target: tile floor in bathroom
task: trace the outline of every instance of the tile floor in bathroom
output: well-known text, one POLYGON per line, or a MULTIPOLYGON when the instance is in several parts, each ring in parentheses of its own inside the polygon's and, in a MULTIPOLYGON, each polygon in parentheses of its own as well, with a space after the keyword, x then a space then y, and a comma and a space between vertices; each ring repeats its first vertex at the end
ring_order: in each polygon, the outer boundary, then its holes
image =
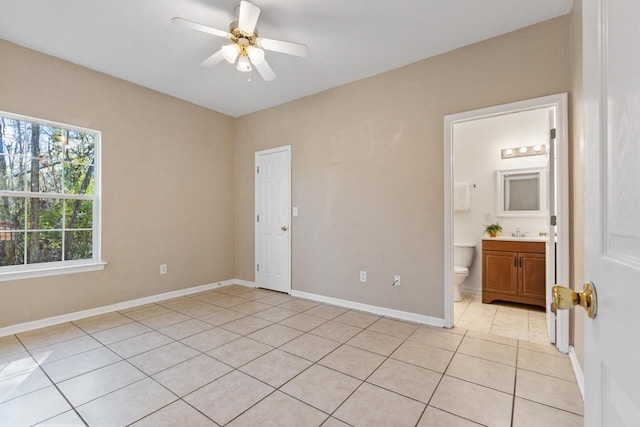
POLYGON ((534 306, 497 301, 490 304, 482 304, 481 295, 463 294, 463 300, 454 304, 454 326, 505 337, 542 344, 548 344, 546 320, 546 315, 543 308, 534 306))
MULTIPOLYGON (((234 285, 224 288, 0 338, 0 426, 44 425, 171 426, 374 426, 582 426, 583 403, 568 358, 549 346, 458 327, 450 330, 425 326, 296 298, 284 294, 234 285)), ((477 309, 470 297, 458 322, 477 309)), ((499 306, 491 316, 498 326, 503 316, 499 306)))

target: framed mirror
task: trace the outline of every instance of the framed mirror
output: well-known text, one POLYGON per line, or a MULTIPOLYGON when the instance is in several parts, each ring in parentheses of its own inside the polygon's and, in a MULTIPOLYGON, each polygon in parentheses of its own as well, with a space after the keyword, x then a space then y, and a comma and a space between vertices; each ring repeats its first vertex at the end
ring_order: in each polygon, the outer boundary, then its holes
POLYGON ((533 217, 542 216, 546 215, 547 205, 546 176, 544 167, 537 167, 535 168, 529 168, 502 170, 497 170, 496 202, 497 200, 497 216, 508 217, 506 216, 533 217))

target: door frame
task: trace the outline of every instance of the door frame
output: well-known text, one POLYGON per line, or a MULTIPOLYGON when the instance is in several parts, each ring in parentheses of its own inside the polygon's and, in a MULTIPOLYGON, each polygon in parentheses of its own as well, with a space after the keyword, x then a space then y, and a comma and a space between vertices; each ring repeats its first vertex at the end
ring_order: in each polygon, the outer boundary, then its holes
POLYGON ((287 234, 288 258, 288 279, 286 285, 286 292, 290 295, 292 288, 292 266, 291 262, 292 256, 292 223, 291 219, 292 195, 291 165, 292 161, 291 151, 291 145, 287 145, 255 152, 254 161, 254 237, 254 264, 255 284, 259 287, 258 278, 259 273, 257 270, 258 248, 258 227, 257 223, 258 207, 258 175, 257 170, 259 157, 262 156, 282 152, 289 152, 289 161, 288 168, 289 174, 288 178, 289 184, 287 187, 289 204, 288 208, 288 218, 289 230, 287 234))
MULTIPOLYGON (((453 185, 453 128, 455 124, 484 118, 537 109, 555 107, 557 112, 556 136, 557 154, 557 214, 558 224, 565 224, 558 227, 557 240, 559 250, 556 251, 556 257, 557 279, 558 283, 569 283, 569 171, 568 152, 569 148, 568 133, 568 115, 567 108, 568 102, 566 93, 552 95, 484 108, 444 116, 444 277, 444 321, 445 327, 453 327, 454 307, 452 283, 453 259, 453 233, 454 223, 452 199, 453 185)), ((566 310, 560 310, 556 316, 557 322, 556 346, 560 351, 567 353, 569 349, 569 318, 566 310)))

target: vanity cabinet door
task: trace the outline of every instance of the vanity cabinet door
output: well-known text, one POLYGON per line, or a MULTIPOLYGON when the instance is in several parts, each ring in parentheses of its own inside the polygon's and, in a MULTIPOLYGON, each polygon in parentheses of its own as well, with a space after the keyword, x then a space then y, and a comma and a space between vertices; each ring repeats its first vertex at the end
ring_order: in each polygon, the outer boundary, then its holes
POLYGON ((545 258, 545 254, 529 253, 519 253, 519 295, 523 297, 534 298, 545 298, 546 269, 545 258))
POLYGON ((490 240, 483 240, 482 265, 482 303, 490 303, 499 300, 536 305, 545 307, 546 266, 545 268, 545 242, 535 242, 500 240, 490 240))
POLYGON ((483 251, 483 263, 482 267, 483 275, 483 292, 488 292, 505 295, 518 296, 518 280, 517 253, 513 252, 487 251, 483 251))

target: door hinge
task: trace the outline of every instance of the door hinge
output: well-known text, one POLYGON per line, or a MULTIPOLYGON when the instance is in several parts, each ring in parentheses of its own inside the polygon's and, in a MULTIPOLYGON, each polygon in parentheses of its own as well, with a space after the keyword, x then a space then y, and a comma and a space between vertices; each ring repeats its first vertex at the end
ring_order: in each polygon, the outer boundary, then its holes
POLYGON ((550 218, 550 225, 555 226, 557 225, 557 219, 556 215, 552 215, 550 218))
POLYGON ((259 264, 257 264, 257 268, 256 266, 257 271, 260 271, 259 264))
POLYGON ((257 166, 257 172, 259 175, 259 166, 257 166))
POLYGON ((257 222, 259 222, 259 213, 257 216, 257 222))
POLYGON ((552 129, 550 129, 550 139, 556 139, 556 129, 554 128, 552 129))

